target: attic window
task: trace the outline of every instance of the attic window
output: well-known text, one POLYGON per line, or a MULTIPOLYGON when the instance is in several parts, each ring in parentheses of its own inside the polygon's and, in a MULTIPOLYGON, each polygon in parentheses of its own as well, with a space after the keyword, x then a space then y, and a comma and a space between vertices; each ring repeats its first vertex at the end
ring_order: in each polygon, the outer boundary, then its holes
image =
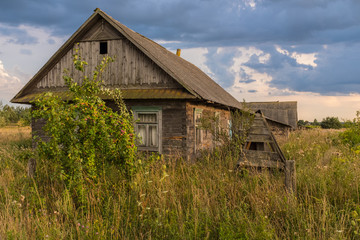
POLYGON ((106 42, 100 42, 100 54, 107 54, 108 52, 108 43, 106 42))

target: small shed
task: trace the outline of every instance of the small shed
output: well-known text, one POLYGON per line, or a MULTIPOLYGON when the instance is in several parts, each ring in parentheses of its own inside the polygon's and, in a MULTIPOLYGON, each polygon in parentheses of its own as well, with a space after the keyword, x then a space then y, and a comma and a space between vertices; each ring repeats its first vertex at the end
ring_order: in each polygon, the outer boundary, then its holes
POLYGON ((287 189, 294 192, 296 188, 295 163, 293 160, 287 160, 283 154, 267 122, 267 120, 261 111, 257 111, 254 118, 253 122, 249 130, 246 142, 243 148, 243 155, 236 166, 239 168, 266 169, 277 169, 285 172, 285 185, 287 189))
POLYGON ((283 101, 285 102, 276 101, 274 102, 253 102, 247 103, 248 107, 254 111, 260 110, 263 114, 268 120, 269 125, 273 132, 278 131, 278 130, 283 131, 289 129, 295 130, 297 127, 298 116, 297 111, 297 101, 283 101))

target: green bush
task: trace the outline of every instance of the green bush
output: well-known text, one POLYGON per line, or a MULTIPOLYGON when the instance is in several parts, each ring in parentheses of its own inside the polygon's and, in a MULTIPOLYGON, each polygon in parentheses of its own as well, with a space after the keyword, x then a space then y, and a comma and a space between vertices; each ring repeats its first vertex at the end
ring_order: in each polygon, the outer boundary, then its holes
MULTIPOLYGON (((44 129, 50 140, 45 142, 41 138, 37 138, 37 150, 40 156, 54 163, 57 167, 57 175, 60 180, 64 180, 67 187, 75 198, 84 204, 84 198, 87 185, 98 182, 103 177, 110 165, 118 169, 122 175, 129 179, 135 170, 134 164, 136 148, 134 138, 133 119, 122 100, 120 92, 112 91, 102 88, 101 74, 112 59, 108 57, 104 59, 94 72, 92 80, 84 75, 81 86, 69 76, 65 75, 64 79, 72 97, 72 101, 66 102, 50 92, 43 95, 34 101, 34 110, 31 115, 36 119, 41 119, 46 121, 44 129), (119 110, 114 111, 101 99, 100 94, 108 94, 112 96, 119 110)), ((87 63, 81 59, 77 49, 74 58, 75 69, 83 73, 87 63)))
POLYGON ((348 126, 347 130, 340 134, 341 140, 342 138, 343 143, 347 144, 353 150, 358 153, 360 153, 360 111, 358 111, 356 115, 356 117, 351 124, 348 124, 348 126))
POLYGON ((323 129, 340 129, 342 127, 341 123, 337 117, 326 117, 326 118, 322 120, 321 124, 320 124, 323 129))

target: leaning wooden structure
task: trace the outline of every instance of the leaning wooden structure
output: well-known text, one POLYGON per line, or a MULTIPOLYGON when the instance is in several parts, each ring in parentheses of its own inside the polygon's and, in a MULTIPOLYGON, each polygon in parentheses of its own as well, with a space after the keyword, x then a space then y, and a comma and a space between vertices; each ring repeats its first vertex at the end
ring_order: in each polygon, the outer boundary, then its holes
POLYGON ((261 111, 257 111, 254 118, 253 122, 249 130, 248 136, 245 144, 243 148, 243 155, 239 161, 238 167, 243 168, 268 169, 278 169, 285 172, 285 185, 288 190, 294 191, 296 187, 295 174, 295 165, 293 160, 287 160, 283 154, 272 132, 271 131, 266 119, 261 111))

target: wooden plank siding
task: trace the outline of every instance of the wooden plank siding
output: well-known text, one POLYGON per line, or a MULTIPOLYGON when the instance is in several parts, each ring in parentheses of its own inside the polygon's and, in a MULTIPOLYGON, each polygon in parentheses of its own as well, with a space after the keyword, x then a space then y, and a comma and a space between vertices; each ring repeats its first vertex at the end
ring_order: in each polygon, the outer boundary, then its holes
POLYGON ((188 101, 186 104, 186 133, 187 139, 186 141, 187 157, 191 158, 195 156, 202 150, 211 149, 217 146, 215 140, 214 142, 214 137, 209 130, 201 129, 202 139, 200 144, 196 144, 196 134, 194 113, 195 109, 202 110, 202 118, 210 115, 213 116, 217 113, 219 113, 219 122, 220 126, 219 127, 223 130, 229 130, 229 121, 231 118, 231 114, 230 110, 218 107, 213 106, 209 104, 205 104, 197 102, 188 101))
MULTIPOLYGON (((131 89, 140 88, 148 89, 151 88, 181 88, 180 84, 176 82, 164 71, 126 39, 119 39, 115 40, 108 40, 108 56, 115 57, 115 61, 109 64, 102 77, 106 87, 118 87, 131 89)), ((62 78, 65 69, 68 69, 70 75, 80 84, 82 83, 81 73, 79 71, 75 71, 73 64, 73 56, 75 53, 74 48, 66 53, 58 63, 37 83, 36 88, 40 90, 41 89, 64 87, 65 83, 62 78)), ((102 59, 106 56, 99 53, 100 49, 100 41, 84 41, 79 43, 78 48, 83 59, 88 62, 88 66, 85 69, 85 75, 91 78, 96 66, 101 63, 102 59)))

